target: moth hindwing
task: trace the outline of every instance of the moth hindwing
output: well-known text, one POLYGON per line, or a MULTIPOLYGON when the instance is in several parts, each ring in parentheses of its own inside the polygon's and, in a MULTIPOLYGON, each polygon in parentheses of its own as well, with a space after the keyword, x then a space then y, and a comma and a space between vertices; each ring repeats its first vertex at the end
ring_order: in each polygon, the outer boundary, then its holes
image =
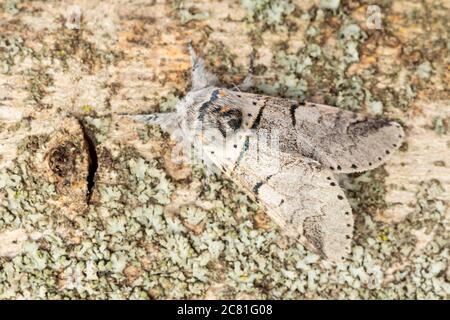
MULTIPOLYGON (((336 182, 335 174, 359 172, 374 168, 382 164, 402 143, 404 132, 400 125, 394 122, 365 116, 330 106, 307 103, 302 105, 292 100, 260 95, 221 88, 217 84, 217 78, 205 68, 203 60, 193 55, 193 88, 178 105, 170 121, 164 120, 165 130, 179 133, 175 136, 185 138, 185 145, 194 146, 198 158, 210 166, 215 166, 246 190, 264 208, 267 213, 285 232, 332 261, 339 262, 350 252, 353 227, 353 218, 350 206, 343 191, 336 182)), ((158 123, 140 116, 134 118, 150 123, 158 123)))

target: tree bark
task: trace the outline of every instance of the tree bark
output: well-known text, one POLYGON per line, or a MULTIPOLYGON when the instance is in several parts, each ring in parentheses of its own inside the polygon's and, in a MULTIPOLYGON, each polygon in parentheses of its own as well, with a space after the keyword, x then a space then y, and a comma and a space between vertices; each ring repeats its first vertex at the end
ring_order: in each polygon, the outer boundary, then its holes
POLYGON ((380 2, 370 9, 366 2, 337 1, 275 1, 270 5, 251 6, 259 1, 65 1, 57 2, 0 0, 0 298, 70 297, 75 298, 190 298, 241 297, 262 298, 414 298, 427 297, 448 298, 450 271, 448 262, 450 178, 449 97, 448 1, 410 1, 380 2), (205 178, 199 168, 176 164, 170 158, 173 142, 157 128, 132 122, 119 113, 167 112, 188 91, 190 64, 187 48, 189 39, 224 84, 238 83, 245 76, 251 52, 255 50, 256 92, 324 103, 401 121, 407 133, 405 144, 382 169, 349 178, 346 185, 356 218, 354 250, 344 270, 328 265, 284 236, 262 211, 229 181, 219 177, 205 178))

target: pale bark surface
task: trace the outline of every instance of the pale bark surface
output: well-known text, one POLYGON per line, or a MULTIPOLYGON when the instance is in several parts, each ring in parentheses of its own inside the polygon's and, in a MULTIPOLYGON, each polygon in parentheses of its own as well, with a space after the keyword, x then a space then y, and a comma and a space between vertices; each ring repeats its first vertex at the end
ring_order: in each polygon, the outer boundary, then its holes
POLYGON ((0 298, 328 298, 448 298, 450 293, 449 240, 450 218, 450 106, 449 1, 321 1, 255 0, 229 1, 30 1, 0 0, 0 298), (318 102, 395 119, 404 125, 407 135, 405 144, 382 169, 343 179, 356 219, 352 256, 341 267, 332 266, 284 235, 244 193, 222 177, 205 178, 201 168, 177 165, 171 161, 172 142, 157 127, 143 126, 116 115, 123 112, 134 113, 171 110, 188 89, 190 62, 186 45, 189 39, 224 83, 237 84, 245 75, 251 51, 256 50, 256 92, 318 102), (380 30, 367 25, 369 5, 377 5, 381 15, 380 30), (82 15, 79 30, 68 19, 72 4, 78 4, 82 15))

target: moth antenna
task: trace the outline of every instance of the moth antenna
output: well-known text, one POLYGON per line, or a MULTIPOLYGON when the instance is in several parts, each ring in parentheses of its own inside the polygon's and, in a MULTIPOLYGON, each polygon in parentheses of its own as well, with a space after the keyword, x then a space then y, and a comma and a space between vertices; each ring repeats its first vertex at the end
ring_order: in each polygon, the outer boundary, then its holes
POLYGON ((218 79, 216 75, 211 72, 206 68, 204 59, 197 56, 196 52, 193 48, 191 41, 188 41, 188 49, 190 54, 192 65, 192 90, 197 90, 205 88, 211 86, 216 86, 218 83, 218 79))
POLYGON ((249 56, 249 63, 248 74, 253 74, 254 68, 254 61, 256 54, 256 50, 254 49, 252 49, 252 51, 249 56))
POLYGON ((192 40, 189 40, 188 45, 188 50, 190 55, 192 67, 192 69, 194 69, 197 63, 198 58, 196 53, 192 45, 192 40))
POLYGON ((247 71, 247 74, 243 81, 235 88, 239 90, 240 91, 248 91, 254 84, 253 80, 254 62, 255 54, 255 50, 252 50, 251 54, 249 56, 249 67, 247 71))

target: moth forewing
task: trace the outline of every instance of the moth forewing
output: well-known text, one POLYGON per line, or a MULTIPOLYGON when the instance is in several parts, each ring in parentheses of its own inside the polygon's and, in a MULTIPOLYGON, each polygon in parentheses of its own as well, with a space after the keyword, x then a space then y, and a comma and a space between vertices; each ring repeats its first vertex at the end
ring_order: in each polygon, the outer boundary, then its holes
POLYGON ((297 139, 299 150, 302 154, 310 153, 310 156, 318 161, 335 173, 347 173, 360 172, 376 168, 386 162, 390 155, 402 145, 404 136, 403 128, 396 122, 375 118, 325 105, 307 103, 306 105, 295 110, 295 130, 298 134, 297 139))
POLYGON ((254 170, 262 173, 265 177, 279 173, 282 170, 280 160, 281 156, 279 131, 275 129, 270 131, 263 129, 259 130, 255 130, 256 142, 254 145, 256 148, 255 152, 257 156, 253 161, 254 163, 254 170))

